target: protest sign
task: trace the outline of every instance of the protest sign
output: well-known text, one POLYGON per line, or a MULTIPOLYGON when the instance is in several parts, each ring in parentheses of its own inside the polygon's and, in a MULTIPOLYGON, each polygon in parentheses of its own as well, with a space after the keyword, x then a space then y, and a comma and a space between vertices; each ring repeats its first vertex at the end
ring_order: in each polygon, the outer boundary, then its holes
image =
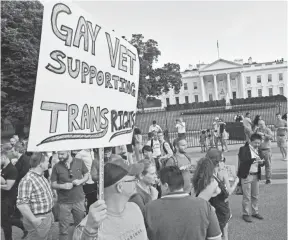
POLYGON ((31 124, 30 129, 28 147, 28 151, 52 151, 97 148, 127 144, 131 143, 135 118, 138 93, 139 75, 139 60, 136 48, 122 38, 115 35, 113 31, 107 31, 98 19, 83 11, 78 6, 68 2, 64 3, 52 1, 43 2, 44 8, 41 42, 31 124))
POLYGON ((236 175, 236 170, 234 165, 225 165, 224 168, 227 172, 228 174, 229 181, 233 181, 235 179, 236 175))

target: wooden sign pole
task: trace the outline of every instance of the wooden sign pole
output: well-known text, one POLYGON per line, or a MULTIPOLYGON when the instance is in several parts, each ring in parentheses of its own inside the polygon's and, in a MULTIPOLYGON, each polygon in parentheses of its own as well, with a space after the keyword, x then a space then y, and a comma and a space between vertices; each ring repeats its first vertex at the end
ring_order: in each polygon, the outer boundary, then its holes
MULTIPOLYGON (((98 199, 100 200, 104 200, 104 148, 100 148, 98 149, 99 165, 99 186, 98 199)), ((103 223, 99 226, 98 233, 102 229, 103 225, 103 223)))

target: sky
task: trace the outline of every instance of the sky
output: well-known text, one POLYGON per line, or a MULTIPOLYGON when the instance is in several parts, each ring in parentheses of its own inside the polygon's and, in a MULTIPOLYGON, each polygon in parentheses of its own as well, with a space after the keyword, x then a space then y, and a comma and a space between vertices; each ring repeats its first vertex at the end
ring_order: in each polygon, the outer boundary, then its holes
POLYGON ((105 25, 106 29, 114 29, 116 33, 129 39, 134 33, 143 34, 146 40, 153 39, 157 41, 161 54, 158 62, 153 66, 161 67, 168 62, 180 64, 181 70, 187 69, 189 64, 195 65, 203 62, 207 64, 218 60, 217 45, 217 39, 219 43, 219 48, 220 58, 232 61, 239 58, 247 62, 250 56, 253 61, 260 62, 272 61, 283 58, 287 61, 287 1, 275 2, 258 1, 254 2, 242 1, 211 1, 213 2, 206 1, 200 2, 194 1, 182 2, 160 1, 118 1, 114 2, 108 1, 82 1, 76 3, 83 9, 93 15, 94 19, 105 25))

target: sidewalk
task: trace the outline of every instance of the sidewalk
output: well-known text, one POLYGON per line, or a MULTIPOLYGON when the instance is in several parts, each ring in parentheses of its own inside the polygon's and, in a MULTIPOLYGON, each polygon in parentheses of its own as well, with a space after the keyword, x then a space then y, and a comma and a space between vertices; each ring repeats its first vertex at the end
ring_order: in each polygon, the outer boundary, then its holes
MULTIPOLYGON (((287 183, 287 166, 288 162, 282 160, 282 156, 278 147, 276 143, 272 143, 272 183, 287 183)), ((229 165, 234 165, 237 171, 238 161, 238 152, 240 147, 244 145, 240 144, 236 144, 238 145, 230 145, 228 146, 229 150, 229 152, 225 152, 224 155, 226 159, 226 164, 229 165)), ((194 159, 199 160, 200 158, 205 156, 205 153, 201 153, 201 149, 200 147, 198 148, 189 148, 187 149, 187 153, 190 157, 194 159)), ((262 170, 262 179, 265 179, 265 167, 263 167, 262 170)))

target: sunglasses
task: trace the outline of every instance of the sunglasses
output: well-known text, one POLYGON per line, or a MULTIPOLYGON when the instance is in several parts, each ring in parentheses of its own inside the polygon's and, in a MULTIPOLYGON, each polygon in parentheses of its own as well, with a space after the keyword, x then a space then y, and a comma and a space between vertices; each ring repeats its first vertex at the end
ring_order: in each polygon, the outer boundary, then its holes
POLYGON ((72 170, 70 169, 68 169, 69 174, 69 178, 72 179, 73 177, 72 170))

